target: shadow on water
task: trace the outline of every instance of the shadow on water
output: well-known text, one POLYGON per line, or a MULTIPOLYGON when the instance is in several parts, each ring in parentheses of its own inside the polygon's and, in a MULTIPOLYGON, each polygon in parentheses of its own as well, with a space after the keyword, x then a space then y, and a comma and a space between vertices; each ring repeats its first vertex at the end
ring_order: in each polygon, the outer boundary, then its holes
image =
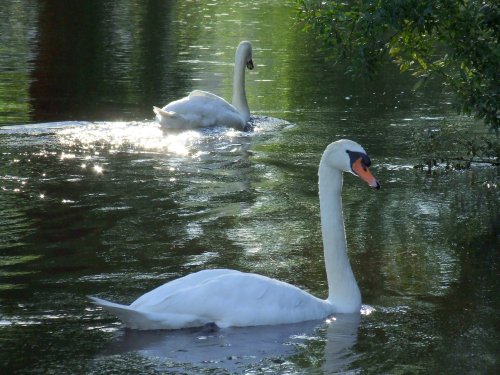
POLYGON ((184 369, 187 363, 196 368, 214 368, 223 369, 231 373, 245 372, 250 368, 263 365, 277 369, 289 360, 301 362, 301 357, 313 341, 324 352, 322 369, 327 373, 335 373, 347 368, 356 357, 351 350, 357 339, 357 333, 361 315, 350 314, 333 316, 327 322, 315 321, 286 325, 219 329, 209 326, 199 329, 191 329, 171 331, 140 331, 122 330, 101 353, 96 366, 101 369, 105 362, 109 361, 111 356, 122 356, 134 353, 144 357, 154 358, 157 364, 161 363, 171 371, 184 369))

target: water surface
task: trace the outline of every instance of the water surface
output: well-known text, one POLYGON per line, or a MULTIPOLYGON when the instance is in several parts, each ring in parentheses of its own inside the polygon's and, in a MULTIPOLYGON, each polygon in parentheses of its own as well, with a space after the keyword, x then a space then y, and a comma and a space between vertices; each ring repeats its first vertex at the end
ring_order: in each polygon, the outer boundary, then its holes
POLYGON ((0 20, 2 51, 0 58, 0 355, 2 373, 326 373, 494 373, 497 367, 498 319, 498 170, 476 166, 469 170, 428 174, 412 168, 421 161, 414 137, 426 128, 448 120, 476 130, 471 120, 456 117, 447 95, 432 84, 419 93, 412 92, 414 82, 389 66, 373 81, 345 76, 342 67, 331 68, 293 19, 294 7, 283 2, 174 1, 126 2, 33 2, 21 0, 1 3, 0 20), (366 306, 362 316, 335 316, 326 321, 274 327, 216 330, 212 327, 172 332, 137 332, 125 330, 117 320, 88 302, 87 294, 126 303, 166 281, 206 268, 228 267, 278 278, 325 298, 327 289, 322 253, 317 190, 317 164, 327 143, 345 137, 359 141, 369 153, 382 190, 374 192, 353 176, 345 176, 344 209, 350 259, 366 306), (247 92, 256 127, 248 134, 222 128, 166 134, 153 122, 152 105, 162 105, 200 87, 230 99, 234 48, 243 38, 253 41, 255 70, 247 73, 247 92))

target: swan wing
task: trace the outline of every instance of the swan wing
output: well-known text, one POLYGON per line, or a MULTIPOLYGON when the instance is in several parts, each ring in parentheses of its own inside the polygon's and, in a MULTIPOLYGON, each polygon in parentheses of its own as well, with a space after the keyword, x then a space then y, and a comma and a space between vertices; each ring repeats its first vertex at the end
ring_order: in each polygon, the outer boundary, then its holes
POLYGON ((176 329, 192 327, 199 327, 211 322, 207 317, 180 309, 162 310, 161 305, 158 301, 162 301, 170 295, 176 293, 182 293, 182 291, 189 290, 190 286, 194 286, 202 283, 209 279, 236 271, 222 269, 218 270, 213 270, 197 272, 167 283, 141 296, 130 305, 125 305, 112 302, 92 296, 87 297, 94 303, 110 313, 116 316, 129 328, 142 330, 165 329, 176 329))
POLYGON ((168 128, 174 128, 178 129, 189 128, 199 128, 219 125, 239 129, 243 129, 246 124, 243 118, 236 108, 222 98, 214 94, 205 91, 195 90, 186 97, 175 101, 168 104, 162 109, 154 107, 157 119, 160 124, 168 128))
POLYGON ((207 99, 208 100, 220 101, 224 102, 229 105, 232 106, 231 104, 221 97, 213 93, 201 90, 194 90, 189 94, 188 98, 192 99, 196 97, 202 97, 207 99))
POLYGON ((158 304, 158 302, 176 293, 182 293, 183 290, 188 290, 204 283, 210 280, 226 274, 239 273, 239 271, 224 269, 212 269, 210 270, 205 270, 193 273, 177 279, 168 282, 146 293, 135 300, 130 306, 134 308, 143 309, 149 309, 158 304))
MULTIPOLYGON (((290 323, 323 318, 332 312, 330 304, 311 295, 292 285, 260 275, 230 270, 205 270, 167 283, 147 293, 139 298, 130 305, 132 309, 150 314, 157 321, 166 322, 173 317, 187 317, 185 327, 198 324, 215 323, 220 327, 239 326, 269 325, 290 323)), ((173 327, 172 323, 165 324, 165 328, 173 327)))

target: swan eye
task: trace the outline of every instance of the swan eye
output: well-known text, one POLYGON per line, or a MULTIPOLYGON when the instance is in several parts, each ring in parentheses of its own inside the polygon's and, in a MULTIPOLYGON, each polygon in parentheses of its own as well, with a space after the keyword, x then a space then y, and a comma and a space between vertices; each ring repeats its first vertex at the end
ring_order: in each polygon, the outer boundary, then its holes
POLYGON ((364 170, 366 171, 369 166, 371 165, 371 161, 367 154, 360 152, 346 150, 350 158, 351 167, 357 160, 361 159, 364 170))

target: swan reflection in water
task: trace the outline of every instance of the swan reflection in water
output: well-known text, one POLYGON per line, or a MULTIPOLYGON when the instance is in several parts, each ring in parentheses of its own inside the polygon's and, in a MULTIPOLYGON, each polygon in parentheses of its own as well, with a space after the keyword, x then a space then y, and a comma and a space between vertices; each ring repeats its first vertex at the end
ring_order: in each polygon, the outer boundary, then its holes
POLYGON ((316 320, 293 324, 219 329, 211 325, 195 329, 142 331, 125 329, 100 353, 104 360, 108 356, 133 353, 162 362, 174 362, 178 367, 185 363, 192 366, 223 369, 232 373, 243 371, 248 367, 270 359, 279 363, 292 356, 299 356, 310 348, 308 343, 313 342, 324 341, 324 358, 322 369, 325 373, 333 373, 347 369, 357 357, 351 349, 357 341, 357 335, 361 314, 338 314, 325 322, 316 320))

